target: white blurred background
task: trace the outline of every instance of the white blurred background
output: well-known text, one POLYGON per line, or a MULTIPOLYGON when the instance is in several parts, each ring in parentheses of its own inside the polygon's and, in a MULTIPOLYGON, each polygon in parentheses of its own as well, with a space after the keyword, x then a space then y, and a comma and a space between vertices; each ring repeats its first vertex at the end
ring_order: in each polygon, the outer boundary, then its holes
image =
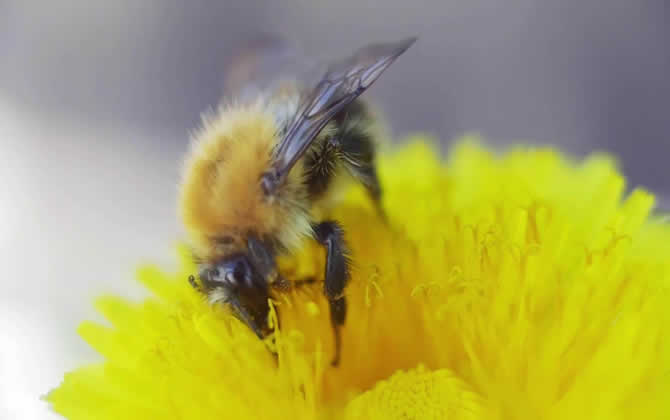
POLYGON ((92 298, 105 290, 134 297, 143 294, 131 277, 138 262, 150 260, 170 265, 172 246, 180 234, 175 212, 175 195, 180 159, 186 148, 188 130, 196 125, 201 111, 217 102, 227 61, 241 42, 262 32, 281 34, 300 43, 308 53, 321 56, 345 54, 363 44, 418 35, 421 40, 389 70, 368 95, 384 108, 396 136, 419 130, 438 135, 446 143, 463 132, 478 131, 497 144, 525 142, 557 145, 579 155, 602 149, 618 156, 633 185, 643 185, 663 194, 670 192, 667 160, 670 152, 670 29, 666 0, 515 0, 504 2, 493 0, 342 0, 335 2, 299 0, 171 1, 0 0, 0 261, 2 269, 0 301, 0 419, 57 419, 38 398, 60 382, 63 372, 97 357, 76 335, 75 327, 83 318, 97 318, 90 307, 92 298))

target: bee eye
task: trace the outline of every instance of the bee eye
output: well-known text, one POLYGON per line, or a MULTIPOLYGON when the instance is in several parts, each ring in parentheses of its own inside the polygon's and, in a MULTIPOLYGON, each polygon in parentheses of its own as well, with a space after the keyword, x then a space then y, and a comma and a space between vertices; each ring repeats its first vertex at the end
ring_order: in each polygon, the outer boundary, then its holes
POLYGON ((247 277, 248 271, 249 271, 246 262, 242 260, 237 260, 232 267, 232 271, 227 272, 227 278, 234 283, 241 284, 245 282, 247 277))
POLYGON ((249 270, 249 268, 245 261, 239 261, 235 266, 233 273, 234 278, 239 282, 244 281, 248 274, 249 270))
POLYGON ((250 285, 252 278, 252 270, 250 265, 246 258, 242 256, 227 261, 221 266, 224 276, 225 281, 230 284, 243 285, 250 285))

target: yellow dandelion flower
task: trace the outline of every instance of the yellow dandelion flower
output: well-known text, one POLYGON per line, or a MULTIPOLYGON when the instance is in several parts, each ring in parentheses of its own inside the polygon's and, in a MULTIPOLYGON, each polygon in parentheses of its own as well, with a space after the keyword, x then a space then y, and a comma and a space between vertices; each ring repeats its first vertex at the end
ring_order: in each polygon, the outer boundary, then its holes
MULTIPOLYGON (((178 273, 165 273, 153 267, 141 268, 138 279, 156 295, 137 304, 114 296, 99 299, 96 306, 112 326, 82 323, 79 332, 106 360, 66 374, 63 383, 46 397, 54 409, 69 419, 324 419, 670 419, 670 226, 651 217, 654 197, 639 189, 625 196, 625 183, 611 159, 599 155, 575 164, 554 150, 518 148, 498 157, 470 140, 455 148, 445 164, 422 139, 414 139, 395 153, 381 157, 380 170, 389 224, 382 223, 361 191, 354 188, 333 214, 345 227, 354 258, 353 278, 347 291, 351 309, 344 330, 341 366, 330 367, 333 346, 327 306, 318 285, 302 288, 272 301, 271 323, 279 312, 282 322, 273 342, 262 342, 224 309, 207 305, 185 280, 196 268, 184 255, 178 273)), ((282 270, 291 278, 320 277, 325 257, 320 246, 307 246, 298 256, 281 261, 282 270)))

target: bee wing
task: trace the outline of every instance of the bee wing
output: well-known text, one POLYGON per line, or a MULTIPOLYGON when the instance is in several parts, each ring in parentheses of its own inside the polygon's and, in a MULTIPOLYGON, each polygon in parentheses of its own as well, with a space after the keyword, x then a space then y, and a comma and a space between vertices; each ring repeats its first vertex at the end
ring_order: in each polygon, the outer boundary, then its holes
POLYGON ((259 93, 272 91, 277 83, 288 79, 303 82, 316 79, 312 74, 316 71, 317 63, 306 55, 295 45, 277 36, 271 35, 263 35, 244 44, 233 58, 227 67, 223 89, 224 97, 231 98, 242 102, 255 99, 259 93))
POLYGON ((266 193, 271 193, 273 189, 280 185, 296 162, 303 154, 317 135, 330 120, 374 83, 381 74, 404 52, 415 42, 417 38, 410 38, 395 43, 375 44, 361 48, 349 57, 331 64, 315 87, 303 100, 294 118, 288 127, 283 138, 273 151, 271 172, 266 173, 262 182, 266 193))

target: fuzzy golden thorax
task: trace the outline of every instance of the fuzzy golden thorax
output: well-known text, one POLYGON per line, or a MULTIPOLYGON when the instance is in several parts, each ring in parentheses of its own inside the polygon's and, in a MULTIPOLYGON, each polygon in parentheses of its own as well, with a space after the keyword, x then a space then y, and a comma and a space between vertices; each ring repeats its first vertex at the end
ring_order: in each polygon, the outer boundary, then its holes
POLYGON ((301 161, 294 167, 285 183, 273 197, 266 197, 259 184, 262 174, 269 169, 271 151, 278 141, 278 131, 274 116, 262 103, 222 108, 215 115, 203 118, 203 127, 194 136, 190 153, 186 158, 179 198, 179 206, 183 223, 188 234, 196 257, 205 261, 212 261, 243 249, 246 237, 251 233, 263 238, 271 238, 287 249, 295 248, 310 231, 307 195, 302 179, 304 170, 301 161))

